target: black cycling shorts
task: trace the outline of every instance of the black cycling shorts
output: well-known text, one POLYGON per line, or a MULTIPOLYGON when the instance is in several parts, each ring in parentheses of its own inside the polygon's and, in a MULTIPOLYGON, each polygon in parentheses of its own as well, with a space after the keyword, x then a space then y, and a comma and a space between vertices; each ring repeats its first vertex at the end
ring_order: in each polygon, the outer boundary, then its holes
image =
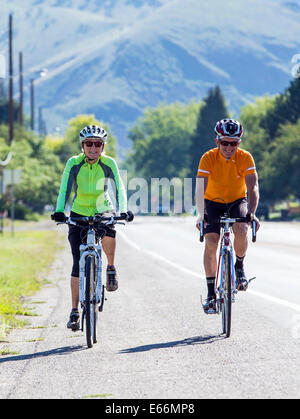
MULTIPOLYGON (((75 277, 79 277, 79 271, 80 249, 80 245, 86 243, 86 234, 85 230, 77 226, 69 225, 68 239, 70 243, 72 252, 73 260, 73 265, 71 275, 75 277)), ((106 226, 102 225, 101 229, 105 230, 104 236, 115 238, 116 232, 114 226, 106 226)), ((82 215, 72 212, 71 212, 69 217, 81 217, 82 215)), ((101 236, 103 236, 103 230, 102 232, 101 236)))
POLYGON ((229 209, 229 216, 233 218, 246 217, 248 211, 248 207, 247 198, 242 198, 237 200, 232 203, 221 203, 208 200, 205 199, 205 206, 208 220, 205 228, 204 229, 204 234, 209 233, 216 233, 220 236, 220 223, 215 223, 215 220, 224 215, 229 209))

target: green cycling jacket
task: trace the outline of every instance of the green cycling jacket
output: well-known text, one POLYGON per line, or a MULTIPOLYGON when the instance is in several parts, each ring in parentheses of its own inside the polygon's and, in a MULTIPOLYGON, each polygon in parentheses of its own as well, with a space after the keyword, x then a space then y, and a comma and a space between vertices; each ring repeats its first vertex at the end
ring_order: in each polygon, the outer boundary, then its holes
POLYGON ((88 163, 84 154, 82 153, 77 156, 73 156, 68 160, 63 173, 58 199, 57 198, 56 212, 64 212, 66 204, 70 196, 73 187, 74 187, 75 195, 72 202, 71 210, 76 213, 85 216, 93 216, 97 213, 111 212, 117 210, 123 212, 127 212, 127 201, 125 189, 116 163, 114 159, 103 154, 99 158, 96 163, 92 164, 88 163), (114 208, 108 192, 108 181, 111 180, 112 189, 115 191, 117 208, 114 208))

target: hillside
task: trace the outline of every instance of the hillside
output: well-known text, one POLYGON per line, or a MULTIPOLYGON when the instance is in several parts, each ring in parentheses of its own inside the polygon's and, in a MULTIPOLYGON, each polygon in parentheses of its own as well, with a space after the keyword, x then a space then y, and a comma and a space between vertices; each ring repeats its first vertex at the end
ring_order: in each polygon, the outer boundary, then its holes
POLYGON ((42 106, 48 129, 51 133, 57 126, 63 131, 68 120, 79 113, 92 113, 109 124, 117 136, 122 147, 129 147, 126 132, 146 106, 155 106, 162 101, 166 102, 200 100, 205 96, 209 87, 219 84, 229 101, 229 107, 237 115, 241 106, 258 95, 279 93, 287 87, 291 78, 292 56, 300 52, 300 3, 277 0, 231 0, 226 2, 215 0, 208 2, 197 0, 137 0, 133 1, 117 0, 12 0, 5 3, 0 18, 0 52, 7 54, 7 27, 8 15, 12 10, 14 17, 14 41, 15 71, 17 72, 17 53, 23 50, 27 93, 25 97, 28 106, 28 81, 34 72, 44 68, 48 69, 47 77, 36 81, 36 106, 42 106))

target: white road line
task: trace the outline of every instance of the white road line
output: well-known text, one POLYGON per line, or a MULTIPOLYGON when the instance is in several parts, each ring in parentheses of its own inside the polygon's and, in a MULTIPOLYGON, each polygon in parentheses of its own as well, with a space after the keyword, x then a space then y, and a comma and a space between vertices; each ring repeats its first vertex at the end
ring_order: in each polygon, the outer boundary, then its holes
POLYGON ((126 242, 137 250, 142 252, 162 261, 167 264, 168 264, 177 269, 180 270, 185 273, 193 276, 198 278, 199 279, 205 279, 205 277, 199 274, 172 261, 168 259, 163 256, 149 250, 147 250, 139 246, 135 243, 129 239, 127 237, 124 232, 119 231, 118 232, 126 242))
POLYGON ((281 299, 258 291, 250 290, 246 290, 251 294, 257 296, 264 299, 281 305, 294 310, 300 312, 300 305, 295 303, 292 303, 286 300, 281 299))
MULTIPOLYGON (((117 235, 121 235, 125 242, 126 242, 131 246, 137 250, 149 255, 164 262, 164 263, 168 264, 177 269, 189 275, 196 277, 200 279, 205 279, 205 277, 196 272, 182 266, 166 258, 165 257, 154 252, 143 248, 139 246, 128 238, 125 233, 119 230, 117 235)), ((261 292, 248 289, 247 292, 253 295, 264 299, 269 301, 286 307, 294 310, 300 312, 300 304, 292 303, 286 300, 281 299, 261 292)))

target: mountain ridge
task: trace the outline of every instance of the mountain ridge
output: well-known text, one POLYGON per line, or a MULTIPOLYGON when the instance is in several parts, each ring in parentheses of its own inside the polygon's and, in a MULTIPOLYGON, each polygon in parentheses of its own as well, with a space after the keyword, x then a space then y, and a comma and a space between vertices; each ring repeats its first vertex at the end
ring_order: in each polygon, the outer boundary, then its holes
MULTIPOLYGON (((63 131, 69 119, 79 113, 94 113, 97 118, 110 124, 112 130, 117 136, 122 147, 126 148, 130 145, 126 135, 128 129, 147 106, 153 107, 162 102, 202 100, 208 89, 218 84, 228 100, 230 108, 236 115, 242 105, 260 95, 280 93, 291 81, 291 58, 300 51, 300 2, 288 2, 280 0, 231 0, 225 4, 219 0, 212 0, 208 3, 197 0, 142 0, 133 2, 122 0, 105 1, 71 0, 58 1, 52 0, 13 0, 4 6, 4 13, 0 18, 1 28, 5 27, 4 16, 12 11, 14 15, 14 52, 23 50, 26 69, 25 81, 42 68, 48 68, 47 77, 35 81, 37 102, 43 109, 50 133, 58 126, 63 131)), ((0 52, 6 52, 7 34, 5 30, 0 33, 0 52)))

